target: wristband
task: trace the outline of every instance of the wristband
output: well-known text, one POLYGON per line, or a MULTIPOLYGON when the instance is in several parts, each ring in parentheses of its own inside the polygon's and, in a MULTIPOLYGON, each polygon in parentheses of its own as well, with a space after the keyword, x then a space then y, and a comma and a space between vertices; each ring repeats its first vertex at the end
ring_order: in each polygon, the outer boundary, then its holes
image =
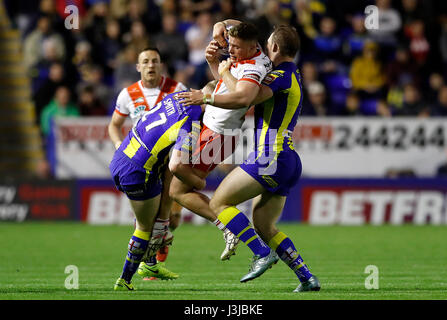
POLYGON ((214 103, 214 92, 212 95, 208 95, 208 94, 203 96, 203 103, 206 104, 213 105, 214 103))

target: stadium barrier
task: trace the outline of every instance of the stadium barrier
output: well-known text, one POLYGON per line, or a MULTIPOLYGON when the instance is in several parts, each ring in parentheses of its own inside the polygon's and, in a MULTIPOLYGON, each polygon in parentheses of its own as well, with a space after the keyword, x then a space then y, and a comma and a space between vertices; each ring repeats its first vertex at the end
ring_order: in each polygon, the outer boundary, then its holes
MULTIPOLYGON (((280 219, 281 222, 299 222, 314 225, 381 225, 385 224, 396 225, 408 224, 423 225, 436 225, 447 224, 447 179, 418 179, 410 178, 388 179, 317 179, 303 178, 291 191, 280 219)), ((63 180, 6 182, 0 183, 0 221, 51 220, 76 220, 91 224, 113 224, 132 225, 134 220, 127 198, 116 189, 111 179, 79 179, 75 180, 63 180)), ((183 223, 203 224, 207 221, 183 208, 183 223)), ((212 195, 219 182, 217 179, 208 179, 208 185, 205 191, 208 196, 212 195)), ((247 201, 238 207, 245 213, 250 214, 251 202, 247 201)))
MULTIPOLYGON (((391 170, 409 170, 419 177, 435 177, 438 167, 447 162, 447 122, 438 118, 423 119, 406 117, 389 119, 370 117, 340 118, 323 117, 307 118, 302 117, 292 133, 292 139, 303 164, 303 176, 324 178, 329 177, 333 178, 344 177, 350 178, 367 177, 382 178, 391 170)), ((108 166, 115 150, 108 137, 107 125, 111 119, 107 117, 85 117, 81 118, 55 118, 49 145, 49 155, 52 160, 52 168, 57 178, 109 178, 108 166)), ((247 117, 241 132, 241 139, 233 156, 224 162, 239 164, 238 159, 244 159, 253 148, 253 120, 247 117)), ((127 121, 125 131, 130 129, 131 123, 127 121)))

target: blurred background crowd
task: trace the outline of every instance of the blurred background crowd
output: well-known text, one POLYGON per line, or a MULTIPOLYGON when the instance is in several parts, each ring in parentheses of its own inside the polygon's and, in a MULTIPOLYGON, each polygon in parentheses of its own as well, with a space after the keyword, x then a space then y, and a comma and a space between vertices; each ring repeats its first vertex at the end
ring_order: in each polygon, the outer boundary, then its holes
MULTIPOLYGON (((304 97, 302 115, 311 116, 404 116, 427 117, 447 116, 447 1, 395 0, 210 0, 45 0, 37 1, 5 0, 6 9, 15 26, 21 30, 26 67, 32 80, 32 92, 38 118, 49 109, 64 106, 71 116, 111 115, 119 90, 140 79, 135 67, 139 51, 148 46, 155 46, 160 50, 165 68, 164 73, 192 88, 199 88, 211 78, 205 59, 204 51, 212 36, 212 27, 215 22, 230 18, 254 22, 259 28, 260 43, 264 44, 275 24, 289 24, 295 26, 301 36, 301 49, 297 60, 303 80, 304 97), (365 29, 365 9, 370 4, 379 8, 379 30, 365 29), (76 5, 80 13, 79 28, 67 29, 64 22, 69 13, 65 8, 69 5, 76 5)), ((42 132, 46 133, 49 129, 42 125, 42 132)))

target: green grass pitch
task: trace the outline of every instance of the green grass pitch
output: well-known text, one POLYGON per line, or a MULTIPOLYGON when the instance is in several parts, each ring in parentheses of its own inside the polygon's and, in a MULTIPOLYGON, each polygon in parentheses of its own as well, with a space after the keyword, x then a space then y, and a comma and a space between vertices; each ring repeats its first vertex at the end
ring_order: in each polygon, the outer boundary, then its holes
POLYGON ((323 284, 321 291, 297 294, 292 292, 299 284, 293 272, 281 261, 259 278, 242 285, 239 280, 248 270, 251 257, 250 251, 241 243, 235 256, 229 261, 222 262, 219 258, 224 245, 221 233, 212 225, 198 226, 184 224, 177 229, 167 262, 168 269, 180 273, 180 278, 174 281, 144 281, 136 274, 133 281, 138 290, 134 292, 113 292, 113 284, 120 274, 132 230, 132 226, 95 226, 76 223, 36 223, 29 222, 21 224, 0 223, 0 300, 26 300, 37 299, 50 300, 87 299, 206 300, 320 300, 389 299, 406 300, 447 299, 447 226, 364 226, 358 227, 336 226, 320 227, 296 224, 280 224, 279 228, 291 237, 304 259, 323 284), (366 290, 365 285, 365 267, 373 264, 379 269, 379 290, 366 290), (64 269, 69 265, 76 265, 79 271, 79 289, 65 289, 66 274, 64 269))

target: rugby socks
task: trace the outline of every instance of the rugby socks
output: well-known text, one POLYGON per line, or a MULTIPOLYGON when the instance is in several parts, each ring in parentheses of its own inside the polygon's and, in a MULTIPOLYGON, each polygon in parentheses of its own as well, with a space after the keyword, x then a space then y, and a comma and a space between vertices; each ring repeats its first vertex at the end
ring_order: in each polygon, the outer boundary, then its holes
POLYGON ((234 207, 229 207, 224 210, 219 214, 218 218, 222 224, 248 246, 255 255, 259 255, 261 258, 267 256, 271 250, 257 234, 251 224, 248 218, 243 213, 233 206, 234 207))
MULTIPOLYGON (((159 237, 164 236, 165 232, 169 229, 169 219, 161 219, 157 218, 155 221, 154 226, 152 230, 152 238, 156 238, 159 237)), ((161 248, 157 251, 157 255, 153 257, 149 257, 149 261, 145 262, 150 266, 154 265, 158 262, 165 262, 168 257, 168 246, 164 246, 166 247, 161 248), (165 249, 167 250, 162 250, 165 249)))
POLYGON ((269 242, 269 247, 276 251, 278 255, 295 273, 300 281, 300 282, 304 282, 308 280, 312 275, 309 269, 296 249, 292 241, 282 232, 278 232, 269 242))
POLYGON ((218 229, 219 227, 219 230, 224 231, 226 228, 224 224, 218 219, 217 219, 213 222, 214 226, 215 224, 218 229))
POLYGON ((141 261, 148 246, 149 241, 150 237, 150 232, 144 232, 140 230, 136 229, 133 234, 129 242, 128 246, 128 250, 121 277, 129 284, 138 267, 141 261))
POLYGON ((169 219, 161 219, 157 218, 154 223, 152 233, 152 237, 157 237, 164 234, 168 229, 169 225, 169 219))

